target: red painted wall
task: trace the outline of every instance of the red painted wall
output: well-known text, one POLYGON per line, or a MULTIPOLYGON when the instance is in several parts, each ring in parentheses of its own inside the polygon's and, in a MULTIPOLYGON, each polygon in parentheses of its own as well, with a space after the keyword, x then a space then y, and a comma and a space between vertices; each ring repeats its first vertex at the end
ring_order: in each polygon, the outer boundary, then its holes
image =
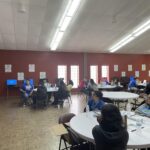
MULTIPOLYGON (((140 75, 139 80, 144 80, 142 79, 150 80, 150 77, 148 77, 148 72, 150 69, 150 55, 143 55, 125 54, 99 54, 96 53, 92 54, 88 54, 87 57, 87 70, 91 69, 90 68, 90 65, 98 65, 99 73, 99 80, 101 77, 101 66, 104 65, 108 65, 109 67, 109 71, 110 79, 115 76, 121 77, 121 72, 124 71, 126 72, 126 76, 131 76, 131 75, 135 76, 135 71, 140 71, 140 75), (141 66, 142 64, 146 64, 146 71, 142 71, 141 68, 141 66), (114 65, 118 65, 118 72, 114 72, 114 65), (133 71, 129 72, 128 69, 128 65, 132 65, 132 67, 133 71)), ((88 71, 88 76, 90 76, 90 74, 88 71)))
MULTIPOLYGON (((83 54, 79 53, 58 53, 48 52, 44 52, 16 51, 0 51, 0 96, 5 95, 6 95, 6 86, 5 81, 8 79, 13 79, 11 78, 17 79, 17 72, 24 72, 25 78, 33 78, 38 84, 39 76, 39 72, 46 72, 48 80, 52 83, 54 83, 54 82, 57 77, 57 65, 67 65, 68 70, 67 74, 67 78, 69 81, 70 77, 70 74, 69 69, 71 65, 79 65, 81 71, 82 69, 83 71, 83 54), (12 64, 12 73, 5 73, 4 70, 4 65, 6 64, 12 64), (30 64, 35 64, 35 72, 31 73, 28 70, 28 65, 30 64)), ((82 78, 82 74, 80 73, 79 77, 82 78)), ((13 95, 13 93, 10 93, 10 95, 13 95)))
MULTIPOLYGON (((67 68, 70 68, 70 65, 79 65, 80 69, 80 81, 83 77, 83 70, 84 54, 82 53, 70 53, 56 52, 58 53, 52 52, 45 52, 23 51, 11 51, 1 50, 0 53, 0 96, 5 95, 6 95, 6 86, 5 81, 8 79, 13 78, 17 79, 17 72, 24 72, 25 76, 25 78, 33 78, 37 83, 39 79, 39 72, 43 72, 42 71, 46 72, 48 80, 53 83, 57 77, 57 65, 67 65, 67 68), (4 65, 6 64, 12 64, 12 73, 5 73, 4 70, 4 65), (31 74, 28 70, 28 65, 31 64, 35 64, 35 72, 31 74)), ((141 80, 145 79, 149 80, 148 74, 148 70, 150 70, 150 55, 136 55, 114 54, 106 54, 92 53, 88 53, 87 56, 87 78, 91 77, 89 71, 90 65, 98 65, 99 69, 99 78, 101 78, 101 74, 100 70, 102 65, 109 65, 110 71, 110 78, 114 76, 121 76, 121 71, 125 71, 127 76, 134 75, 135 75, 135 70, 139 70, 140 71, 140 75, 139 79, 141 80), (133 70, 132 72, 128 72, 128 64, 132 64, 133 66, 133 70), (114 64, 119 65, 119 70, 118 72, 114 72, 114 64), (141 66, 142 64, 146 64, 146 71, 141 71, 141 66)), ((67 75, 67 79, 69 80, 70 74, 70 69, 68 69, 67 75)), ((10 95, 14 95, 13 91, 10 95)))

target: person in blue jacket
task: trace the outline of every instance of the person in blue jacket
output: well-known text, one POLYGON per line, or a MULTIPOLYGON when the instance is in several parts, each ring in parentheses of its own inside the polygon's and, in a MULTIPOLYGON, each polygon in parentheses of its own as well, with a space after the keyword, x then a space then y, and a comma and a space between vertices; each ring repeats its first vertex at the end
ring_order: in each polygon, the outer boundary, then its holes
POLYGON ((136 88, 137 86, 136 80, 137 78, 132 76, 131 75, 130 80, 128 87, 129 90, 136 89, 138 88, 136 88))
POLYGON ((90 111, 99 110, 101 110, 104 105, 105 104, 103 100, 103 96, 102 92, 98 91, 94 91, 92 94, 92 95, 91 99, 90 97, 88 101, 89 109, 90 111))
POLYGON ((21 93, 22 101, 23 99, 23 104, 24 106, 28 104, 28 98, 32 95, 33 91, 33 87, 30 82, 29 80, 26 80, 23 84, 22 88, 20 89, 21 93))

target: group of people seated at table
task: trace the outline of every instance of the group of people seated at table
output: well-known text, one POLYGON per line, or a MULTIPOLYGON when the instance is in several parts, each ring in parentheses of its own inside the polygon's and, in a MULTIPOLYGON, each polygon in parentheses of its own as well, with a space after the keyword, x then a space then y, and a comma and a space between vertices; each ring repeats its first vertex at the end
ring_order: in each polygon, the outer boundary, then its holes
MULTIPOLYGON (((124 123, 118 107, 112 104, 105 103, 103 99, 103 95, 101 91, 93 91, 91 97, 90 95, 87 103, 90 111, 95 111, 99 110, 101 111, 101 115, 97 117, 97 122, 98 120, 99 125, 95 126, 92 131, 93 136, 95 140, 96 146, 96 150, 103 150, 107 149, 116 150, 125 150, 129 137, 126 126, 125 121, 124 123)), ((145 116, 150 117, 150 95, 147 95, 147 99, 146 99, 144 104, 138 107, 135 111, 135 112, 145 116)))
POLYGON ((70 96, 73 85, 73 81, 71 80, 70 79, 67 85, 66 85, 63 80, 64 79, 58 79, 55 85, 58 89, 58 91, 52 94, 51 92, 47 92, 47 88, 53 86, 49 83, 48 83, 47 79, 40 80, 36 91, 34 91, 34 86, 35 85, 31 84, 30 80, 26 79, 28 80, 24 80, 21 88, 20 89, 21 94, 21 98, 23 105, 24 106, 29 105, 29 98, 32 102, 32 106, 36 105, 36 103, 38 100, 39 99, 43 99, 44 102, 45 100, 45 105, 47 105, 49 100, 51 99, 51 96, 54 96, 54 101, 51 103, 54 105, 58 105, 56 104, 60 103, 62 104, 66 97, 70 96))
MULTIPOLYGON (((98 87, 94 80, 92 79, 87 80, 85 77, 80 83, 78 87, 80 91, 81 92, 89 96, 90 96, 92 91, 98 91, 98 87)), ((104 83, 109 84, 107 82, 104 83)))

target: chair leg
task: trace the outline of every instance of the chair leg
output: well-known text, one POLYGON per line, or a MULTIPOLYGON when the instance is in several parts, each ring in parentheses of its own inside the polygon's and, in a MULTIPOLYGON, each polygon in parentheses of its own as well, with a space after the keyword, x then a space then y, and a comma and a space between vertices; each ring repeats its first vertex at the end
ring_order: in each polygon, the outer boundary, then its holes
POLYGON ((72 103, 71 95, 69 97, 70 99, 71 105, 72 103))
POLYGON ((65 149, 68 150, 67 144, 66 143, 64 139, 65 149))
POLYGON ((59 148, 59 150, 61 150, 61 144, 62 138, 60 136, 59 148))

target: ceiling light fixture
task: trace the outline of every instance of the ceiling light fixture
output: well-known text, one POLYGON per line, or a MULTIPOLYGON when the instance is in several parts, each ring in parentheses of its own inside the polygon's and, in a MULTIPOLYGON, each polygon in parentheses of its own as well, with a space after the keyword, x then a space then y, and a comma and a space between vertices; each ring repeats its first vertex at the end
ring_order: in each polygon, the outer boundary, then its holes
POLYGON ((149 20, 145 22, 144 23, 134 30, 128 35, 122 39, 110 48, 109 51, 113 53, 114 52, 116 51, 125 45, 133 40, 137 37, 141 35, 143 33, 150 29, 150 20, 149 20))
POLYGON ((64 34, 64 33, 69 25, 78 8, 80 4, 81 0, 69 0, 69 1, 60 21, 57 29, 55 33, 51 43, 50 46, 51 50, 54 50, 52 51, 56 50, 64 34))

